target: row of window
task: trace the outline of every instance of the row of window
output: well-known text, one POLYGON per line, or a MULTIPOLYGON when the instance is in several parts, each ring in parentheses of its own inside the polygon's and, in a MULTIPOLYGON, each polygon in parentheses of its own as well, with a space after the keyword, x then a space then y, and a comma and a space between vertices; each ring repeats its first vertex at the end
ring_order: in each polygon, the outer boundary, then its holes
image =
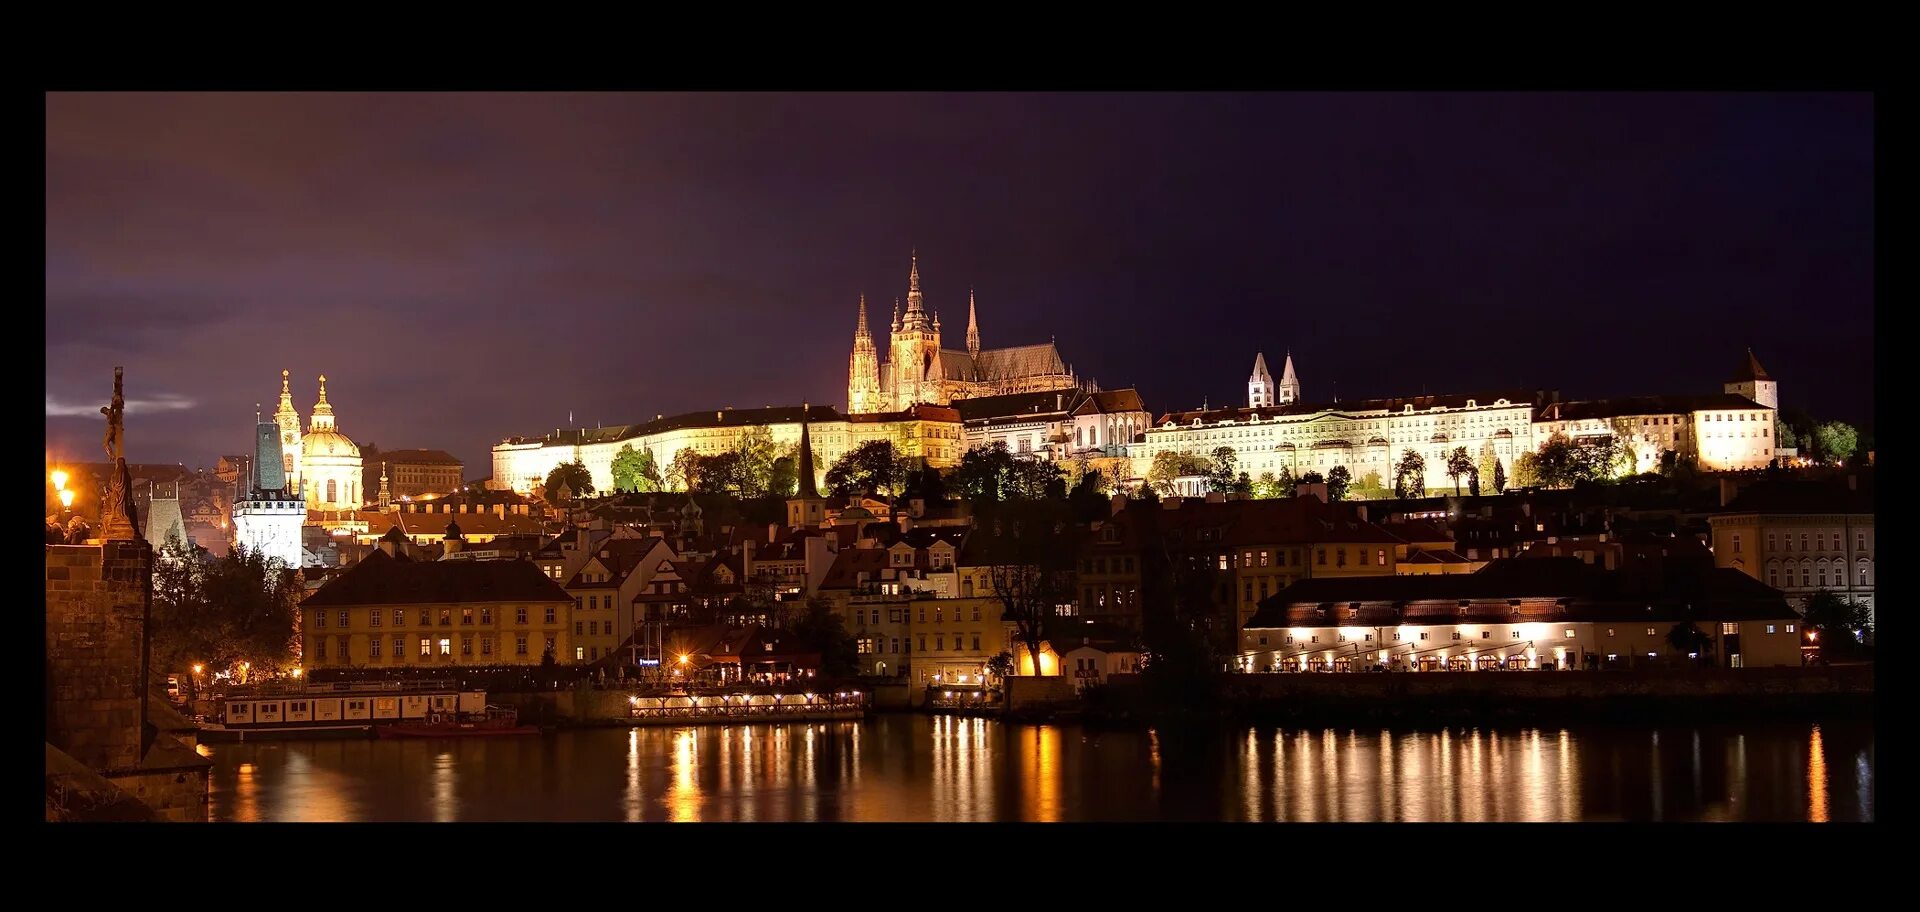
MULTIPOLYGON (((1829 544, 1829 533, 1824 532, 1799 533, 1799 550, 1803 552, 1833 550, 1841 550, 1843 546, 1843 534, 1837 531, 1831 533, 1831 544, 1829 544)), ((1767 547, 1769 551, 1777 550, 1794 551, 1794 535, 1790 533, 1779 534, 1774 532, 1767 532, 1767 547)), ((1856 531, 1855 550, 1864 552, 1867 548, 1865 531, 1856 531)), ((1738 532, 1732 535, 1733 549, 1737 552, 1740 548, 1741 536, 1738 532)))
POLYGON ((601 622, 589 621, 575 621, 575 635, 612 635, 614 631, 614 622, 610 620, 601 622))
MULTIPOLYGON (((881 652, 884 646, 887 653, 901 654, 904 649, 911 652, 913 645, 911 637, 876 637, 860 637, 856 641, 856 649, 859 654, 875 654, 881 652)), ((966 643, 971 642, 971 652, 981 651, 982 636, 978 632, 970 634, 970 640, 963 634, 952 635, 952 651, 969 651, 966 643)), ((943 634, 932 634, 933 650, 928 649, 929 635, 923 634, 918 637, 918 647, 921 652, 947 652, 948 638, 943 634)))
MULTIPOLYGON (((1817 575, 1804 564, 1799 567, 1798 586, 1804 588, 1816 586, 1829 587, 1829 566, 1823 561, 1817 568, 1817 575)), ((1769 586, 1780 588, 1794 585, 1794 567, 1781 568, 1777 565, 1770 564, 1767 569, 1767 581, 1769 586)), ((1857 567, 1857 585, 1863 587, 1870 586, 1869 564, 1863 560, 1857 567)), ((1831 585, 1844 586, 1847 582, 1844 566, 1832 566, 1831 585)))
MULTIPOLYGON (((1736 635, 1740 632, 1736 623, 1726 622, 1722 624, 1722 634, 1736 635)), ((1564 628, 1564 639, 1575 639, 1578 633, 1572 628, 1564 628)), ((1645 634, 1650 637, 1660 635, 1657 627, 1645 627, 1645 634)), ((1338 642, 1350 642, 1353 637, 1343 632, 1338 634, 1338 642)), ((1403 633, 1395 630, 1390 639, 1395 642, 1403 641, 1403 633)), ((1480 639, 1490 639, 1494 636, 1492 630, 1481 630, 1480 639)), ((1775 634, 1779 625, 1769 624, 1764 627, 1767 634, 1775 634)), ((1359 642, 1373 642, 1374 634, 1365 632, 1359 642)), ((1463 640, 1462 632, 1456 630, 1450 632, 1453 641, 1463 640)), ((1431 631, 1419 632, 1418 639, 1422 641, 1430 640, 1431 631)), ((1257 636, 1258 645, 1268 645, 1268 637, 1263 634, 1257 636)), ((1288 633, 1284 638, 1284 644, 1294 644, 1296 639, 1294 635, 1288 633)), ((1786 633, 1796 633, 1796 624, 1787 624, 1783 626, 1786 633)), ((1511 640, 1521 639, 1520 630, 1509 630, 1511 640)), ((1616 628, 1606 628, 1605 635, 1610 638, 1616 636, 1616 628)), ((1308 643, 1319 643, 1319 636, 1309 635, 1308 643)))
MULTIPOLYGON (((478 610, 478 622, 482 625, 491 625, 493 621, 493 608, 481 606, 478 610)), ((437 611, 438 626, 452 626, 452 608, 442 608, 437 611)), ((435 614, 432 609, 422 608, 419 612, 419 626, 433 626, 435 614)), ((474 625, 476 608, 461 608, 460 625, 474 625)), ((313 615, 315 628, 326 628, 328 624, 328 612, 324 609, 315 611, 313 615)), ((369 626, 376 627, 383 626, 383 611, 373 608, 368 614, 369 626)), ((398 627, 406 625, 405 610, 396 608, 391 611, 392 626, 398 627)), ((337 613, 337 627, 351 627, 349 609, 340 609, 337 613)), ((557 609, 552 606, 544 607, 543 619, 546 624, 557 624, 557 609)), ((528 623, 528 609, 524 607, 515 608, 515 624, 524 625, 528 623)))
MULTIPOLYGON (((419 657, 448 656, 453 655, 453 643, 450 637, 433 638, 422 637, 417 640, 419 657)), ((339 636, 332 657, 343 663, 351 661, 349 637, 339 636)), ((317 661, 329 660, 329 638, 318 637, 313 640, 313 658, 317 661)), ((404 660, 407 638, 401 636, 391 638, 392 656, 395 661, 404 660)), ((368 639, 368 659, 382 659, 384 640, 378 636, 368 639)), ((515 636, 515 655, 529 656, 529 637, 523 634, 515 636)), ((479 640, 479 654, 485 656, 494 654, 494 638, 482 636, 479 640)), ((460 639, 460 656, 474 655, 474 637, 467 636, 460 639)), ((545 640, 545 649, 551 651, 555 646, 555 639, 548 636, 545 640)))

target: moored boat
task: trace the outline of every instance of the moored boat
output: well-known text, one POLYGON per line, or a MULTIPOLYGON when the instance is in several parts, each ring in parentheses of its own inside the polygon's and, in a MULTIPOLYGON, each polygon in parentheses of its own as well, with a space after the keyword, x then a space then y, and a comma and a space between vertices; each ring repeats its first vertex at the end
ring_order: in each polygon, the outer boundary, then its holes
POLYGON ((432 738, 528 735, 540 733, 537 726, 519 725, 516 711, 510 708, 488 707, 483 716, 467 715, 455 713, 432 713, 423 721, 412 721, 376 726, 375 733, 382 738, 432 738))

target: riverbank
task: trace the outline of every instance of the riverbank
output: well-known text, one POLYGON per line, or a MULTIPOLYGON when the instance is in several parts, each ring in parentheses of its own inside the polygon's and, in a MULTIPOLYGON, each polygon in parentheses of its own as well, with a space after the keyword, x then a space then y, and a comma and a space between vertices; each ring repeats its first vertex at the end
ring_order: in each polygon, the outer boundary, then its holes
MULTIPOLYGON (((1562 723, 1579 721, 1720 720, 1763 718, 1872 718, 1874 687, 1872 666, 1822 668, 1703 669, 1585 672, 1514 672, 1226 675, 1217 683, 1213 700, 1175 706, 1156 700, 1138 676, 1120 677, 1089 695, 1080 711, 1067 717, 1107 726, 1144 725, 1176 720, 1208 719, 1301 725, 1404 724, 1562 723)), ((1041 721, 1054 716, 1044 711, 1024 721, 1041 721)))

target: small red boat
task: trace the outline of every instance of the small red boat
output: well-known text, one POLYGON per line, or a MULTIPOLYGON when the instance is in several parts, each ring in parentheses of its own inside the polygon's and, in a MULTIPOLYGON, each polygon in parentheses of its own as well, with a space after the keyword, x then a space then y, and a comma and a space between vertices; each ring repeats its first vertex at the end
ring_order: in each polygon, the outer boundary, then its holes
POLYGON ((540 733, 538 726, 518 725, 516 710, 489 706, 483 718, 462 718, 452 713, 432 713, 423 721, 373 726, 379 738, 433 738, 528 735, 540 733))

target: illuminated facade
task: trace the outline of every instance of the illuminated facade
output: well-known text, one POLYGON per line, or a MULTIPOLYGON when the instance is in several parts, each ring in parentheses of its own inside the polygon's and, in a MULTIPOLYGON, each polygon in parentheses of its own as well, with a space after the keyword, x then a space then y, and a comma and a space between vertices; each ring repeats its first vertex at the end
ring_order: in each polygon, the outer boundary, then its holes
POLYGON ((317 511, 357 511, 363 504, 361 485, 364 476, 361 456, 357 445, 337 429, 332 408, 327 399, 326 376, 319 377, 319 398, 314 408, 307 433, 301 438, 301 467, 305 497, 309 509, 317 511))
POLYGON ((855 414, 902 411, 918 404, 949 405, 956 400, 1017 393, 1074 389, 1080 385, 1052 342, 992 350, 982 349, 975 302, 971 293, 965 350, 943 349, 939 314, 926 308, 915 256, 911 262, 906 310, 902 313, 897 298, 884 360, 869 328, 865 299, 861 297, 849 368, 848 411, 855 414))
POLYGON ((306 516, 305 505, 288 481, 280 447, 282 428, 275 422, 260 421, 256 425, 256 438, 250 473, 244 493, 234 501, 233 524, 236 545, 281 560, 287 567, 296 569, 302 566, 301 530, 306 516))
POLYGON ((805 412, 819 486, 826 470, 844 454, 871 440, 889 440, 901 455, 924 458, 937 469, 956 466, 964 447, 959 414, 950 408, 921 405, 900 412, 843 416, 828 406, 727 409, 660 418, 644 424, 564 431, 538 438, 509 438, 493 448, 493 484, 522 493, 538 492, 555 465, 580 460, 589 471, 597 492, 613 491, 612 462, 624 446, 651 453, 663 476, 683 449, 708 457, 736 449, 746 434, 765 428, 777 453, 797 451, 805 412))
POLYGON ((1877 562, 1874 507, 1871 492, 1824 482, 1776 481, 1757 484, 1739 494, 1722 512, 1710 516, 1715 565, 1738 571, 1785 593, 1790 602, 1803 611, 1811 595, 1824 589, 1874 611, 1877 562))

